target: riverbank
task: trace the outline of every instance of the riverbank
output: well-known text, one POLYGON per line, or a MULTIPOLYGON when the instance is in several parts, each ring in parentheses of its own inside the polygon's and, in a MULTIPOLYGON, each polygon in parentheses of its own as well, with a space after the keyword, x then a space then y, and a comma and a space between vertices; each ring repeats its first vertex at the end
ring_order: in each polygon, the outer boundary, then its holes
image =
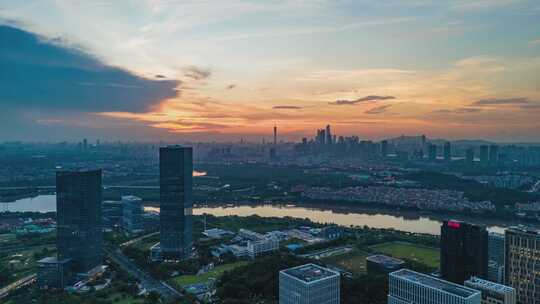
MULTIPOLYGON (((232 204, 196 204, 192 213, 196 215, 211 214, 217 216, 225 216, 229 215, 244 216, 256 215, 262 217, 282 217, 306 218, 319 223, 330 223, 348 227, 353 226, 367 226, 375 228, 382 228, 399 230, 416 233, 440 234, 441 222, 450 218, 479 224, 487 226, 490 231, 503 232, 506 227, 522 224, 531 224, 525 221, 513 220, 502 220, 494 218, 470 216, 458 214, 445 214, 429 212, 405 210, 393 210, 386 208, 379 208, 375 206, 357 206, 329 204, 325 205, 305 203, 301 204, 285 202, 274 202, 270 204, 266 203, 232 204)), ((24 212, 54 212, 56 208, 56 200, 54 195, 41 195, 34 198, 28 198, 11 203, 7 203, 8 208, 3 207, 3 211, 24 212)), ((147 211, 158 211, 159 205, 155 202, 146 202, 147 211)))

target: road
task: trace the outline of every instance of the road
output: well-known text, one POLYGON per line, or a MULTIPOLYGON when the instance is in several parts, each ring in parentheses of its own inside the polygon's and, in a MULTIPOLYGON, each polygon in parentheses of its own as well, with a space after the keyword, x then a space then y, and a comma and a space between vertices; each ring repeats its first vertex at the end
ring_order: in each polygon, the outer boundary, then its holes
POLYGON ((32 274, 30 275, 10 284, 4 288, 0 289, 0 299, 4 298, 6 296, 11 292, 21 287, 34 283, 36 279, 36 274, 32 274))
POLYGON ((140 269, 128 258, 118 249, 105 249, 106 254, 111 260, 113 262, 119 266, 125 271, 140 281, 143 287, 150 292, 151 291, 155 291, 159 293, 164 299, 174 299, 182 297, 182 294, 169 286, 163 282, 155 279, 140 269))
POLYGON ((540 180, 535 183, 535 184, 531 186, 530 190, 526 191, 532 193, 536 192, 540 192, 540 180))
POLYGON ((159 234, 159 230, 158 232, 155 232, 141 236, 123 243, 118 246, 123 247, 131 245, 138 242, 142 240, 159 234))

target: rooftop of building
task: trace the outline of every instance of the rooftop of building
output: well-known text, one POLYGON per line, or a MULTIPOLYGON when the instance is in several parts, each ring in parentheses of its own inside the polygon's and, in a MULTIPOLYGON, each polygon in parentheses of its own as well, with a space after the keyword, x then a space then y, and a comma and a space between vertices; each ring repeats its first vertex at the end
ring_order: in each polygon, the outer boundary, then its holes
POLYGON ((338 272, 313 264, 307 264, 299 266, 283 270, 281 272, 307 283, 311 283, 319 280, 337 276, 339 276, 338 272))
POLYGON ((56 173, 60 175, 78 174, 82 174, 86 173, 88 174, 95 173, 101 173, 102 169, 98 168, 82 167, 78 167, 74 168, 65 168, 57 170, 56 173))
POLYGON ((485 229, 485 226, 475 224, 462 221, 458 220, 456 220, 450 219, 452 220, 445 221, 444 224, 449 227, 451 228, 458 229, 463 226, 464 227, 472 228, 477 229, 485 229))
POLYGON ((191 149, 191 147, 189 147, 177 144, 173 144, 175 145, 169 145, 162 147, 159 148, 161 149, 191 149))
POLYGON ((143 200, 139 197, 132 195, 123 195, 125 196, 121 196, 121 200, 124 201, 139 201, 143 200))
POLYGON ((483 288, 488 289, 494 291, 506 293, 514 292, 515 290, 514 288, 504 285, 490 281, 486 280, 476 277, 471 277, 469 280, 465 281, 465 284, 469 283, 478 287, 479 288, 483 288))
POLYGON ((523 226, 525 225, 520 225, 518 226, 513 226, 507 229, 506 231, 509 232, 524 233, 529 234, 536 235, 540 236, 540 230, 531 227, 523 226))
POLYGON ((480 293, 480 291, 440 279, 430 276, 426 274, 419 273, 408 269, 402 269, 391 273, 390 276, 397 277, 418 284, 431 288, 440 290, 453 295, 466 299, 472 296, 480 293))
POLYGON ((367 260, 375 263, 387 265, 392 266, 397 265, 401 265, 405 263, 403 260, 380 254, 376 254, 378 255, 373 255, 366 258, 367 260))

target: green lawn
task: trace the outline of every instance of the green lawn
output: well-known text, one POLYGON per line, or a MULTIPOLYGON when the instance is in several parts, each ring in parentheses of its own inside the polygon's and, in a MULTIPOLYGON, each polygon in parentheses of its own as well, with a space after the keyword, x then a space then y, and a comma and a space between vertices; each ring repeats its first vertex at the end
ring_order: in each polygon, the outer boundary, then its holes
POLYGON ((251 262, 245 261, 240 261, 238 262, 232 263, 216 266, 213 270, 199 276, 195 275, 189 275, 179 276, 172 279, 173 282, 179 285, 183 286, 198 283, 203 283, 207 281, 212 278, 216 278, 216 279, 220 276, 226 271, 232 270, 232 269, 249 264, 251 262))
POLYGON ((342 268, 356 275, 362 274, 366 272, 366 258, 367 254, 358 250, 354 250, 344 254, 330 256, 322 259, 323 262, 329 265, 332 265, 337 267, 342 268))
POLYGON ((390 243, 386 243, 369 246, 372 250, 398 258, 414 260, 427 265, 427 266, 435 268, 439 267, 440 261, 440 253, 439 249, 435 248, 426 247, 419 245, 404 243, 396 243, 392 242, 390 243))

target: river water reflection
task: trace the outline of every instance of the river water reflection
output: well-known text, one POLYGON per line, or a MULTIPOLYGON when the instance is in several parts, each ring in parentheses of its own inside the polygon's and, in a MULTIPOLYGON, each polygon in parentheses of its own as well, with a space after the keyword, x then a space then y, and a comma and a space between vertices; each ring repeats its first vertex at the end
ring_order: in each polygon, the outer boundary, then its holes
MULTIPOLYGON (((216 206, 196 207, 193 211, 194 215, 211 214, 217 216, 226 216, 231 215, 244 216, 257 215, 263 217, 285 217, 306 218, 319 223, 333 223, 345 226, 366 226, 377 228, 392 228, 404 231, 419 233, 439 234, 441 221, 447 218, 443 215, 421 214, 417 212, 366 209, 345 207, 323 208, 319 205, 315 206, 275 205, 229 205, 225 206, 216 206)), ((55 195, 41 195, 36 197, 21 199, 11 203, 2 203, 2 211, 25 211, 48 212, 56 210, 55 195)), ((506 222, 476 218, 458 218, 466 221, 484 224, 490 231, 503 232, 506 226, 518 224, 518 222, 506 222)), ((146 206, 145 210, 159 212, 159 207, 146 206)))

